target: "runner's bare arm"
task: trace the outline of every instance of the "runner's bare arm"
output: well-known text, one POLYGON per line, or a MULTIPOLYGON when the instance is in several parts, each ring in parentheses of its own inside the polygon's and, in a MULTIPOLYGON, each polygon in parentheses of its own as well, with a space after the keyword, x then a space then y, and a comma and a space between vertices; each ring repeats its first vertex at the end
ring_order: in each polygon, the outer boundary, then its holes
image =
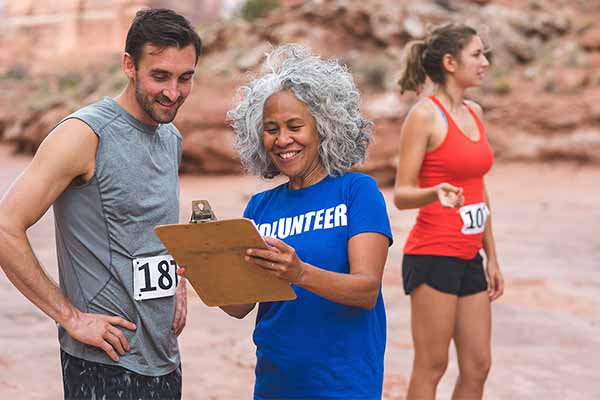
POLYGON ((493 233, 491 208, 489 195, 484 181, 484 200, 487 206, 490 211, 490 215, 488 216, 483 234, 483 246, 486 256, 487 261, 486 270, 489 286, 489 292, 490 300, 495 300, 503 294, 504 288, 504 282, 502 274, 499 267, 496 251, 495 240, 493 233))
POLYGON ((37 222, 71 182, 78 177, 89 181, 94 171, 96 150, 98 141, 96 136, 87 125, 78 120, 68 120, 52 131, 39 148, 31 163, 6 192, 0 201, 0 265, 11 282, 33 303, 51 318, 60 324, 77 340, 102 348, 114 361, 119 360, 115 350, 122 354, 128 349, 128 344, 121 332, 111 325, 117 324, 130 329, 136 329, 133 324, 118 317, 96 315, 81 313, 66 297, 44 270, 34 254, 26 234, 27 229, 37 222))
POLYGON ((251 249, 247 260, 253 263, 278 277, 311 291, 320 296, 341 304, 369 309, 373 308, 376 304, 381 286, 383 271, 388 252, 389 239, 380 233, 365 232, 353 236, 348 243, 348 255, 350 270, 348 274, 333 272, 311 265, 300 260, 293 248, 282 241, 271 237, 264 237, 267 242, 274 249, 251 249))
POLYGON ((397 166, 394 193, 394 204, 399 209, 419 208, 438 200, 446 207, 453 207, 460 206, 462 197, 462 190, 447 183, 442 183, 436 186, 427 188, 420 188, 418 184, 418 176, 424 158, 429 147, 429 143, 434 127, 434 114, 436 110, 432 109, 428 102, 423 101, 414 106, 406 118, 401 131, 399 150, 399 162, 397 166))
MULTIPOLYGON (((484 181, 484 200, 487 206, 490 211, 490 215, 487 219, 483 234, 483 247, 486 254, 487 263, 486 264, 486 272, 489 285, 488 291, 490 300, 493 301, 502 296, 504 289, 504 280, 499 265, 496 252, 495 239, 493 234, 490 198, 484 181)), ((478 104, 472 101, 467 101, 468 105, 473 109, 482 121, 484 117, 482 107, 478 104)))

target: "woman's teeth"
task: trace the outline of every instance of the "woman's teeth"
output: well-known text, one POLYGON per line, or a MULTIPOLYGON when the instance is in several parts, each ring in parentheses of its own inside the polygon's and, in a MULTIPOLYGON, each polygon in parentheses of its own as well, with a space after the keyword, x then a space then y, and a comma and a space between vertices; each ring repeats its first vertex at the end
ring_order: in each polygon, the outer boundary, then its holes
POLYGON ((286 152, 288 153, 283 153, 279 154, 280 157, 284 159, 288 159, 296 155, 298 153, 296 152, 286 152))

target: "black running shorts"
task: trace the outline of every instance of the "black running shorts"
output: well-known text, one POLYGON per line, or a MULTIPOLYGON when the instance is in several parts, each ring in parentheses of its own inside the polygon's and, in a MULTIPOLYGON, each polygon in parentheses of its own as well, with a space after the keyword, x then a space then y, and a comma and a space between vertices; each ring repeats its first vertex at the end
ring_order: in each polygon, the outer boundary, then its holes
POLYGON ((459 296, 465 296, 481 292, 487 290, 488 286, 481 255, 477 254, 473 259, 469 260, 446 256, 420 255, 413 255, 405 254, 403 260, 402 269, 405 294, 409 294, 421 284, 426 284, 435 289, 442 292, 459 296))
POLYGON ((148 400, 153 399, 162 400, 181 399, 181 366, 168 374, 161 376, 148 376, 137 374, 125 368, 88 361, 74 357, 61 350, 61 362, 63 378, 64 400, 87 399, 107 399, 148 400))

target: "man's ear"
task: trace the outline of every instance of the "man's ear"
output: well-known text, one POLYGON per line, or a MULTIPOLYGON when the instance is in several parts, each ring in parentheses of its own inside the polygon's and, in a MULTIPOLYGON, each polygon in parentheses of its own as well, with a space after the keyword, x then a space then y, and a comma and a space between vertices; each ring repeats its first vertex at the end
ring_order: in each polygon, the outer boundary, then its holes
POLYGON ((122 56, 121 65, 122 63, 122 69, 125 74, 129 79, 133 79, 135 76, 136 71, 135 64, 132 57, 129 53, 125 52, 122 56))
POLYGON ((457 60, 450 54, 448 53, 443 56, 442 60, 442 64, 446 72, 454 73, 456 71, 457 67, 457 60))

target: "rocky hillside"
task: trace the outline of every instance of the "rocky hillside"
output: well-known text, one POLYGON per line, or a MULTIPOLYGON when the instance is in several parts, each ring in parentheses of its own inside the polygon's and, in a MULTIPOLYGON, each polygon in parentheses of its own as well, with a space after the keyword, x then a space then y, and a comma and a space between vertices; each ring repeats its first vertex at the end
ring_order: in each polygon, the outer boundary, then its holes
MULTIPOLYGON (((382 184, 392 183, 398 134, 405 114, 416 98, 411 94, 400 95, 395 81, 403 47, 410 39, 422 37, 430 26, 450 20, 465 22, 476 27, 493 49, 493 66, 482 88, 469 94, 485 108, 489 139, 500 159, 524 159, 531 160, 568 159, 600 163, 600 56, 600 2, 593 0, 531 0, 527 2, 504 0, 479 1, 441 0, 432 1, 336 0, 289 1, 265 17, 249 21, 236 19, 200 30, 207 48, 199 65, 194 91, 175 121, 184 134, 184 172, 239 173, 238 160, 230 145, 232 136, 223 119, 231 103, 235 88, 253 73, 271 46, 287 42, 300 42, 308 45, 324 56, 338 58, 350 67, 363 94, 363 107, 366 114, 376 122, 376 138, 367 163, 360 168, 374 175, 382 184)), ((115 95, 124 83, 117 56, 101 65, 78 67, 71 59, 69 65, 50 74, 31 76, 25 67, 5 66, 0 81, 0 134, 4 140, 15 141, 18 151, 33 151, 54 124, 66 113, 103 95, 115 95)))

